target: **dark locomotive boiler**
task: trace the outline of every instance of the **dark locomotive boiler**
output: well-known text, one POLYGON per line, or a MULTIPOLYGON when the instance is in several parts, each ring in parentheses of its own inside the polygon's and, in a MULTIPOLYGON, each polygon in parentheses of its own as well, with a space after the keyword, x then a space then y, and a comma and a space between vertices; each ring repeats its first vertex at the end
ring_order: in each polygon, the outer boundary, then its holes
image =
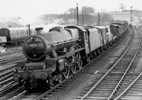
POLYGON ((33 36, 32 36, 26 40, 26 41, 23 47, 24 53, 29 60, 33 61, 37 61, 44 60, 46 56, 51 57, 56 57, 59 55, 56 53, 65 47, 67 48, 74 44, 78 38, 77 34, 76 37, 72 37, 70 32, 69 32, 58 27, 60 29, 54 29, 46 34, 39 35, 33 36))

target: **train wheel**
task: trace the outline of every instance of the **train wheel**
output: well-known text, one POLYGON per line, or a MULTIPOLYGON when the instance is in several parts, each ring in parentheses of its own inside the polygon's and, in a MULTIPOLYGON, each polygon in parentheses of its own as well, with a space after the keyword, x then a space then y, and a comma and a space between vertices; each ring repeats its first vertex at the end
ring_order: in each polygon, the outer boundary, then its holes
POLYGON ((91 60, 90 56, 87 56, 86 60, 87 58, 87 60, 88 65, 91 61, 91 60))
POLYGON ((97 55, 96 51, 93 52, 94 57, 98 56, 97 55))
POLYGON ((96 50, 97 55, 101 55, 99 54, 101 53, 100 48, 96 50))
POLYGON ((77 67, 78 66, 75 62, 75 65, 74 63, 72 67, 71 65, 71 71, 73 74, 77 73, 78 70, 77 67))
POLYGON ((77 54, 77 62, 78 70, 81 70, 83 66, 83 61, 82 63, 81 55, 79 54, 77 54))
POLYGON ((54 81, 52 78, 49 78, 49 80, 48 78, 46 82, 49 86, 49 88, 53 88, 55 86, 54 81))
POLYGON ((70 66, 71 68, 70 64, 66 63, 65 66, 64 70, 63 71, 63 75, 65 79, 68 79, 71 75, 71 73, 70 66))
POLYGON ((58 74, 59 80, 58 79, 59 83, 62 83, 64 80, 64 76, 62 74, 58 74))
POLYGON ((80 71, 83 67, 83 63, 81 59, 78 63, 79 69, 80 71))

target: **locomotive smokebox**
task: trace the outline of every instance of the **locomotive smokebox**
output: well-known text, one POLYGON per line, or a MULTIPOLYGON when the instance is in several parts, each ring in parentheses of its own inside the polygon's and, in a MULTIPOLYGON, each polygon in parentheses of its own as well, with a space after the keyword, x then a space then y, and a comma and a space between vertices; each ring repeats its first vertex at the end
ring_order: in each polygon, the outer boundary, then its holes
POLYGON ((23 51, 25 55, 29 60, 33 61, 37 61, 41 60, 45 58, 46 53, 50 52, 50 49, 48 41, 45 40, 42 36, 38 35, 34 36, 32 36, 28 38, 25 42, 23 46, 23 51))

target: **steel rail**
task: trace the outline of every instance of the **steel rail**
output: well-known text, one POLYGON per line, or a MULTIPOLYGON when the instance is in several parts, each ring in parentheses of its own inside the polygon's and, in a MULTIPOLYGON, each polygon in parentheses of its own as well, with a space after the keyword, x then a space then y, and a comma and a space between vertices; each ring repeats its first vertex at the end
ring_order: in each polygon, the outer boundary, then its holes
POLYGON ((117 60, 107 72, 97 81, 98 82, 91 87, 93 88, 90 88, 88 92, 79 99, 82 100, 83 100, 95 89, 104 79, 115 67, 121 60, 125 55, 128 51, 130 49, 128 48, 124 51, 126 52, 122 52, 124 53, 118 58, 120 59, 117 59, 117 60))
POLYGON ((108 96, 108 100, 111 100, 113 96, 119 87, 123 80, 127 74, 132 65, 134 61, 137 56, 138 53, 140 49, 140 43, 139 46, 133 57, 128 66, 123 75, 119 81, 116 86, 113 90, 109 97, 108 96))
POLYGON ((18 97, 20 97, 22 93, 24 96, 24 93, 28 92, 26 91, 25 91, 23 86, 18 87, 20 86, 15 86, 15 87, 11 89, 13 89, 12 93, 11 91, 5 91, 8 93, 4 93, 7 95, 2 95, 4 96, 0 97, 0 100, 22 100, 18 97))
POLYGON ((13 81, 11 81, 11 82, 6 85, 5 84, 2 88, 1 86, 0 93, 0 95, 3 94, 8 91, 14 87, 18 86, 18 83, 17 83, 13 81))
POLYGON ((25 90, 23 91, 17 95, 12 98, 8 99, 9 100, 20 100, 21 97, 27 93, 27 91, 25 90))
POLYGON ((140 72, 138 76, 132 81, 124 91, 115 98, 114 99, 114 100, 118 100, 119 99, 131 88, 142 75, 142 72, 140 72))
POLYGON ((84 100, 91 92, 92 94, 92 92, 104 79, 115 67, 121 60, 125 55, 128 51, 130 47, 128 47, 129 45, 132 41, 130 40, 133 40, 134 34, 133 34, 126 47, 124 48, 127 49, 123 52, 122 53, 119 58, 115 61, 110 69, 97 81, 97 83, 92 86, 93 87, 89 89, 88 92, 81 97, 80 96, 80 100, 84 100))
POLYGON ((11 72, 4 75, 6 76, 4 76, 0 79, 0 83, 1 82, 11 77, 13 77, 13 71, 11 72))
POLYGON ((118 100, 119 99, 131 88, 142 75, 142 71, 129 85, 122 93, 115 98, 114 99, 114 100, 118 100))

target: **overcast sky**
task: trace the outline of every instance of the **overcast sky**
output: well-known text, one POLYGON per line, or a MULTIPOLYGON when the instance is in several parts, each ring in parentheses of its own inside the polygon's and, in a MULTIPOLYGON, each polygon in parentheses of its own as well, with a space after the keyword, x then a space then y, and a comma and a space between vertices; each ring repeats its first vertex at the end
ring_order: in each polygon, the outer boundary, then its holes
POLYGON ((34 19, 38 16, 42 14, 55 13, 62 13, 69 9, 70 8, 72 8, 76 6, 76 2, 78 2, 80 7, 84 6, 88 6, 92 7, 98 11, 110 11, 119 10, 120 6, 120 4, 122 4, 128 8, 132 5, 133 5, 133 8, 137 9, 142 10, 142 1, 140 0, 0 0, 0 17, 8 18, 11 17, 22 17, 27 23, 34 19))

